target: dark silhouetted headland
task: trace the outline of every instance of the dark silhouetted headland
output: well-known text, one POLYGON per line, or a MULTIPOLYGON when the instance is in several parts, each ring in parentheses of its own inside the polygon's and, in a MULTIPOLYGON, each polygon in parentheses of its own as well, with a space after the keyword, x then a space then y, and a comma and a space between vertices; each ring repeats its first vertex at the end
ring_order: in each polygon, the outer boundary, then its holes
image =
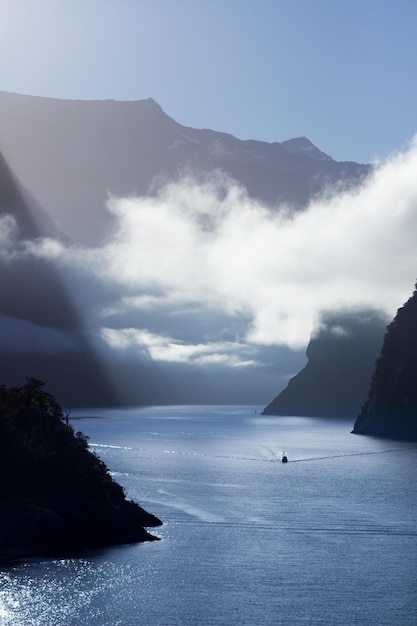
POLYGON ((80 432, 74 433, 54 396, 44 391, 42 382, 32 378, 24 386, 11 388, 0 386, 0 560, 41 556, 67 556, 89 549, 156 539, 145 528, 161 525, 161 521, 132 501, 127 500, 122 487, 112 479, 104 463, 88 449, 87 438, 80 432))

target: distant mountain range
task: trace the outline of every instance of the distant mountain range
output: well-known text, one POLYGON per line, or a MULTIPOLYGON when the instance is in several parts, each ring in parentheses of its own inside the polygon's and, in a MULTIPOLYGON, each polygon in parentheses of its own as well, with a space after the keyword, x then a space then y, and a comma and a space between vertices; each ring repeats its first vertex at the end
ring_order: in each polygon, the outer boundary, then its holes
POLYGON ((111 219, 105 208, 109 193, 118 196, 153 194, 166 182, 188 175, 204 181, 211 172, 220 171, 242 185, 250 196, 272 207, 285 204, 292 210, 304 208, 314 196, 329 191, 359 184, 371 171, 371 166, 348 162, 337 162, 317 148, 306 137, 271 143, 252 140, 243 141, 231 135, 211 130, 200 130, 181 125, 168 116, 153 99, 128 102, 60 100, 0 92, 0 149, 16 175, 68 237, 84 244, 98 244, 111 231, 111 219))

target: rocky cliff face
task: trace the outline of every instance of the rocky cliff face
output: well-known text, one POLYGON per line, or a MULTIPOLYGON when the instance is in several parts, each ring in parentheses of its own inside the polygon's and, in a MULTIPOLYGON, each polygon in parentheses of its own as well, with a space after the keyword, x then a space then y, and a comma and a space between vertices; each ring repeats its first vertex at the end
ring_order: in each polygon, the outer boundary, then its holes
POLYGON ((348 313, 328 315, 323 319, 319 329, 311 339, 306 352, 308 362, 304 369, 289 381, 288 385, 262 412, 267 415, 293 415, 320 417, 352 417, 356 415, 358 408, 365 399, 369 382, 377 356, 381 347, 386 320, 374 311, 355 313, 348 313))
POLYGON ((356 420, 353 432, 357 434, 364 434, 396 439, 417 440, 417 288, 410 299, 398 311, 393 321, 387 328, 380 356, 371 380, 368 397, 356 420))

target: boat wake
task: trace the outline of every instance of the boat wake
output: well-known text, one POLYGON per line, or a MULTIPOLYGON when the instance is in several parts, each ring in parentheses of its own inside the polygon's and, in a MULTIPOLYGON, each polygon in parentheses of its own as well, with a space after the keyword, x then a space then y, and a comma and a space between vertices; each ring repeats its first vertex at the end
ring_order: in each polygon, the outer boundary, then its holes
POLYGON ((382 450, 372 451, 353 452, 349 453, 342 454, 328 455, 289 460, 288 462, 295 463, 313 461, 317 461, 329 459, 342 458, 348 457, 359 456, 375 455, 384 454, 401 451, 416 449, 417 448, 411 446, 404 448, 391 448, 382 450))

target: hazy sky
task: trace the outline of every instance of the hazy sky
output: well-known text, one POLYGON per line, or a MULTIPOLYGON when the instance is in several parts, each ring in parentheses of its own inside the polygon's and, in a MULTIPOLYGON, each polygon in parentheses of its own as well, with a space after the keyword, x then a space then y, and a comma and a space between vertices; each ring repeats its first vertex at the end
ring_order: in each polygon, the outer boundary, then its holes
POLYGON ((153 97, 172 118, 184 125, 228 132, 240 138, 279 141, 304 135, 335 159, 365 162, 385 158, 405 145, 416 134, 417 84, 415 79, 417 4, 414 0, 203 0, 11 0, 0 0, 0 90, 60 98, 132 100, 153 97))

